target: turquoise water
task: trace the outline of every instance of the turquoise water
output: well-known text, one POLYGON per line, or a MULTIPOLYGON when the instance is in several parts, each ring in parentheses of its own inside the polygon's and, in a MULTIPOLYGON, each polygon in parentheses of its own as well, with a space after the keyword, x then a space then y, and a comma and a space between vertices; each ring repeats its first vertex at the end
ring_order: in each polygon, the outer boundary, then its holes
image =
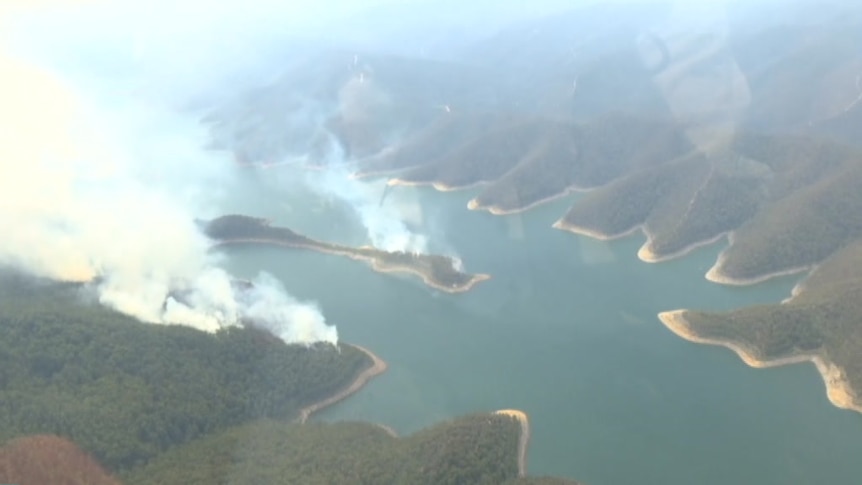
MULTIPOLYGON (((395 199, 405 196, 421 209, 422 223, 438 247, 460 254, 468 270, 494 276, 468 293, 452 295, 432 291, 416 279, 375 272, 362 263, 331 255, 274 248, 230 248, 228 268, 244 277, 265 270, 279 277, 292 295, 317 302, 330 323, 337 324, 342 341, 365 345, 389 363, 389 370, 351 398, 318 414, 316 420, 366 420, 385 423, 402 434, 465 413, 517 407, 529 414, 533 431, 527 466, 531 475, 552 474, 573 477, 592 485, 657 484, 804 484, 857 483, 862 473, 862 416, 829 405, 821 378, 809 364, 769 369, 751 369, 726 349, 689 343, 673 335, 655 318, 659 311, 680 308, 723 309, 784 299, 795 283, 795 278, 784 278, 747 288, 723 287, 702 278, 724 242, 698 250, 681 259, 659 264, 641 263, 635 255, 644 238, 639 235, 606 244, 550 228, 576 197, 543 206, 523 215, 500 217, 464 209, 472 193, 439 194, 431 190, 398 188, 395 199)), ((363 242, 363 233, 342 207, 294 189, 280 189, 253 176, 244 177, 224 209, 272 218, 310 235, 351 243, 363 242)))

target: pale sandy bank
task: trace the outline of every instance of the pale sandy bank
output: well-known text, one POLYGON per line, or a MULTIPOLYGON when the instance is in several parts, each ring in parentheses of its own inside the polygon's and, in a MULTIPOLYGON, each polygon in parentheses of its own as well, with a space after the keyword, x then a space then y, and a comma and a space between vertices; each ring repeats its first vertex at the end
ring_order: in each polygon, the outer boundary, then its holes
POLYGON ((344 399, 357 392, 374 377, 383 373, 387 368, 386 362, 365 348, 357 345, 351 345, 371 358, 373 364, 368 368, 359 373, 355 379, 350 384, 343 388, 333 395, 303 408, 300 411, 297 421, 303 424, 306 422, 310 415, 324 408, 332 405, 344 399))
POLYGON ((691 328, 685 317, 686 309, 659 313, 658 317, 666 327, 679 336, 692 342, 710 345, 723 346, 735 352, 747 365, 757 368, 765 368, 810 361, 815 365, 824 381, 828 397, 831 403, 837 407, 862 412, 862 405, 858 404, 855 393, 850 386, 842 369, 836 365, 825 360, 822 356, 814 354, 802 354, 771 360, 761 360, 757 358, 752 350, 737 342, 726 340, 705 338, 697 335, 691 328))
POLYGON ((727 259, 727 254, 734 244, 734 235, 732 231, 728 236, 728 246, 719 255, 714 265, 708 271, 705 276, 707 280, 722 284, 740 286, 756 284, 777 277, 796 274, 808 271, 812 269, 812 265, 803 266, 766 274, 749 278, 737 278, 731 277, 724 273, 724 269, 727 259))
POLYGON ((559 193, 536 201, 524 206, 512 209, 504 209, 494 205, 483 205, 475 198, 470 200, 467 205, 467 209, 476 211, 481 210, 485 210, 494 215, 512 215, 522 213, 532 209, 542 204, 550 202, 570 195, 575 192, 585 191, 586 189, 575 187, 571 187, 559 193))
POLYGON ((513 417, 519 421, 521 428, 518 445, 518 462, 519 476, 526 476, 527 460, 527 452, 530 436, 530 429, 528 415, 522 411, 513 409, 497 410, 495 414, 505 415, 513 417))
POLYGON ((726 236, 729 232, 724 232, 708 239, 696 242, 688 245, 679 250, 669 254, 660 254, 655 252, 653 248, 654 237, 646 228, 645 224, 640 224, 633 227, 622 232, 614 234, 609 234, 581 226, 575 225, 561 218, 552 225, 553 228, 562 230, 581 235, 602 241, 608 241, 626 237, 638 231, 642 232, 647 240, 644 243, 639 249, 637 255, 640 260, 649 263, 657 263, 667 261, 684 256, 698 248, 712 244, 726 236))

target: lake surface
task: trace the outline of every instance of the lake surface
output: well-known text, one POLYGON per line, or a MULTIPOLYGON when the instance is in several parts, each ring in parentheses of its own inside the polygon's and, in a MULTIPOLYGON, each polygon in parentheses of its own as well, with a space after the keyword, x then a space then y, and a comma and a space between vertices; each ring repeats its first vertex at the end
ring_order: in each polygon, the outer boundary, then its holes
MULTIPOLYGON (((533 430, 527 465, 530 475, 554 474, 576 478, 592 485, 660 484, 701 485, 737 483, 784 484, 857 483, 862 473, 862 416, 829 405, 821 378, 811 364, 765 369, 750 369, 727 349, 690 343, 673 335, 656 319, 657 312, 678 308, 723 309, 780 300, 788 296, 797 278, 785 278, 746 288, 726 287, 707 282, 703 277, 725 242, 718 243, 668 263, 646 264, 636 258, 642 235, 604 243, 550 228, 577 196, 540 207, 525 214, 503 217, 465 210, 473 192, 446 193, 398 187, 384 203, 406 206, 413 218, 419 218, 436 249, 457 252, 468 271, 489 273, 494 277, 464 294, 449 295, 427 288, 418 279, 377 273, 361 262, 308 251, 254 247, 228 249, 227 268, 245 278, 264 270, 277 276, 294 297, 317 301, 330 324, 337 324, 341 340, 366 346, 389 363, 389 370, 351 398, 314 416, 319 420, 365 420, 384 423, 403 434, 463 414, 516 407, 528 413, 533 430)), ((295 181, 304 175, 291 169, 244 174, 221 209, 269 218, 309 235, 354 244, 365 243, 364 231, 339 203, 298 190, 295 181)))

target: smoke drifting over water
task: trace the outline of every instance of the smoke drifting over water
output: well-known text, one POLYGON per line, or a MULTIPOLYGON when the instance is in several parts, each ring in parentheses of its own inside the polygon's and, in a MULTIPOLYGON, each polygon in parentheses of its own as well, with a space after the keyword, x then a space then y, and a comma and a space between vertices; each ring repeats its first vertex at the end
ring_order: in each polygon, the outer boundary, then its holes
POLYGON ((42 58, 16 57, 0 44, 0 103, 5 107, 0 117, 0 229, 0 264, 10 265, 36 275, 67 281, 86 282, 100 303, 146 322, 183 324, 209 331, 247 321, 268 328, 289 343, 337 342, 336 328, 327 325, 316 306, 295 302, 271 276, 259 276, 253 289, 240 293, 233 289, 230 276, 218 266, 218 261, 208 254, 209 243, 193 223, 195 217, 213 216, 203 207, 213 207, 218 199, 217 186, 234 171, 227 155, 203 151, 205 136, 196 123, 164 107, 169 103, 133 96, 130 84, 104 76, 97 58, 87 65, 86 55, 74 71, 51 70, 38 63, 42 58))
POLYGON ((428 241, 426 237, 409 229, 405 221, 405 214, 396 200, 381 205, 381 194, 386 188, 382 182, 378 188, 371 183, 361 181, 353 178, 345 159, 344 153, 339 143, 330 134, 328 144, 326 166, 325 170, 309 172, 306 178, 308 185, 321 194, 339 199, 352 207, 367 232, 368 239, 374 247, 388 251, 402 251, 416 253, 426 253, 428 249, 428 241))

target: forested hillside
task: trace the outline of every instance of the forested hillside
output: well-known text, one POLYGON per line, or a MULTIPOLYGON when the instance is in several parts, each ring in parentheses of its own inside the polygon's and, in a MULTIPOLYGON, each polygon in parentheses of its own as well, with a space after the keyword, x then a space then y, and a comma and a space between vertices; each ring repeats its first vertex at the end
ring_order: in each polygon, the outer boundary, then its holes
POLYGON ((190 485, 215 483, 236 484, 256 483, 279 484, 325 484, 346 483, 371 485, 389 483, 450 485, 465 484, 499 484, 517 478, 517 447, 520 425, 512 417, 490 414, 478 414, 439 424, 402 438, 393 438, 383 429, 372 424, 362 423, 312 424, 300 426, 279 422, 266 421, 232 429, 188 445, 129 474, 125 481, 130 485, 181 483, 190 485))
POLYGON ((690 331, 698 337, 731 343, 744 349, 755 359, 767 362, 788 359, 811 357, 821 358, 831 373, 827 380, 832 388, 838 389, 837 399, 845 406, 860 408, 859 394, 862 390, 862 268, 862 242, 856 242, 831 256, 800 284, 793 297, 784 303, 758 306, 722 313, 710 313, 687 311, 683 315, 690 331))
POLYGON ((293 419, 302 407, 334 394, 371 363, 366 355, 351 346, 314 345, 310 347, 286 344, 263 330, 236 327, 209 334, 187 327, 144 324, 94 304, 84 304, 80 286, 32 282, 22 277, 4 277, 0 283, 0 441, 24 435, 53 434, 67 437, 113 471, 142 464, 162 451, 210 433, 257 418, 293 419))
POLYGON ((480 185, 468 207, 503 215, 527 209, 578 188, 595 189, 571 209, 557 226, 593 234, 614 235, 643 224, 650 240, 639 255, 648 262, 666 259, 730 232, 732 243, 708 277, 722 283, 749 283, 783 272, 811 266, 862 235, 858 214, 862 209, 862 155, 858 152, 862 103, 862 9, 846 2, 804 3, 788 8, 734 1, 715 11, 718 25, 677 31, 668 26, 692 13, 658 1, 636 6, 594 5, 516 23, 442 61, 355 54, 325 48, 288 69, 280 80, 237 99, 230 110, 216 110, 210 118, 222 146, 240 153, 248 143, 230 140, 258 140, 254 148, 277 159, 284 136, 268 121, 279 112, 294 113, 287 119, 306 119, 309 132, 332 130, 343 146, 376 144, 344 159, 359 177, 386 176, 405 182, 433 184, 442 190, 480 185), (326 102, 328 123, 307 115, 326 102), (268 114, 262 118, 249 115, 260 111, 268 114))

